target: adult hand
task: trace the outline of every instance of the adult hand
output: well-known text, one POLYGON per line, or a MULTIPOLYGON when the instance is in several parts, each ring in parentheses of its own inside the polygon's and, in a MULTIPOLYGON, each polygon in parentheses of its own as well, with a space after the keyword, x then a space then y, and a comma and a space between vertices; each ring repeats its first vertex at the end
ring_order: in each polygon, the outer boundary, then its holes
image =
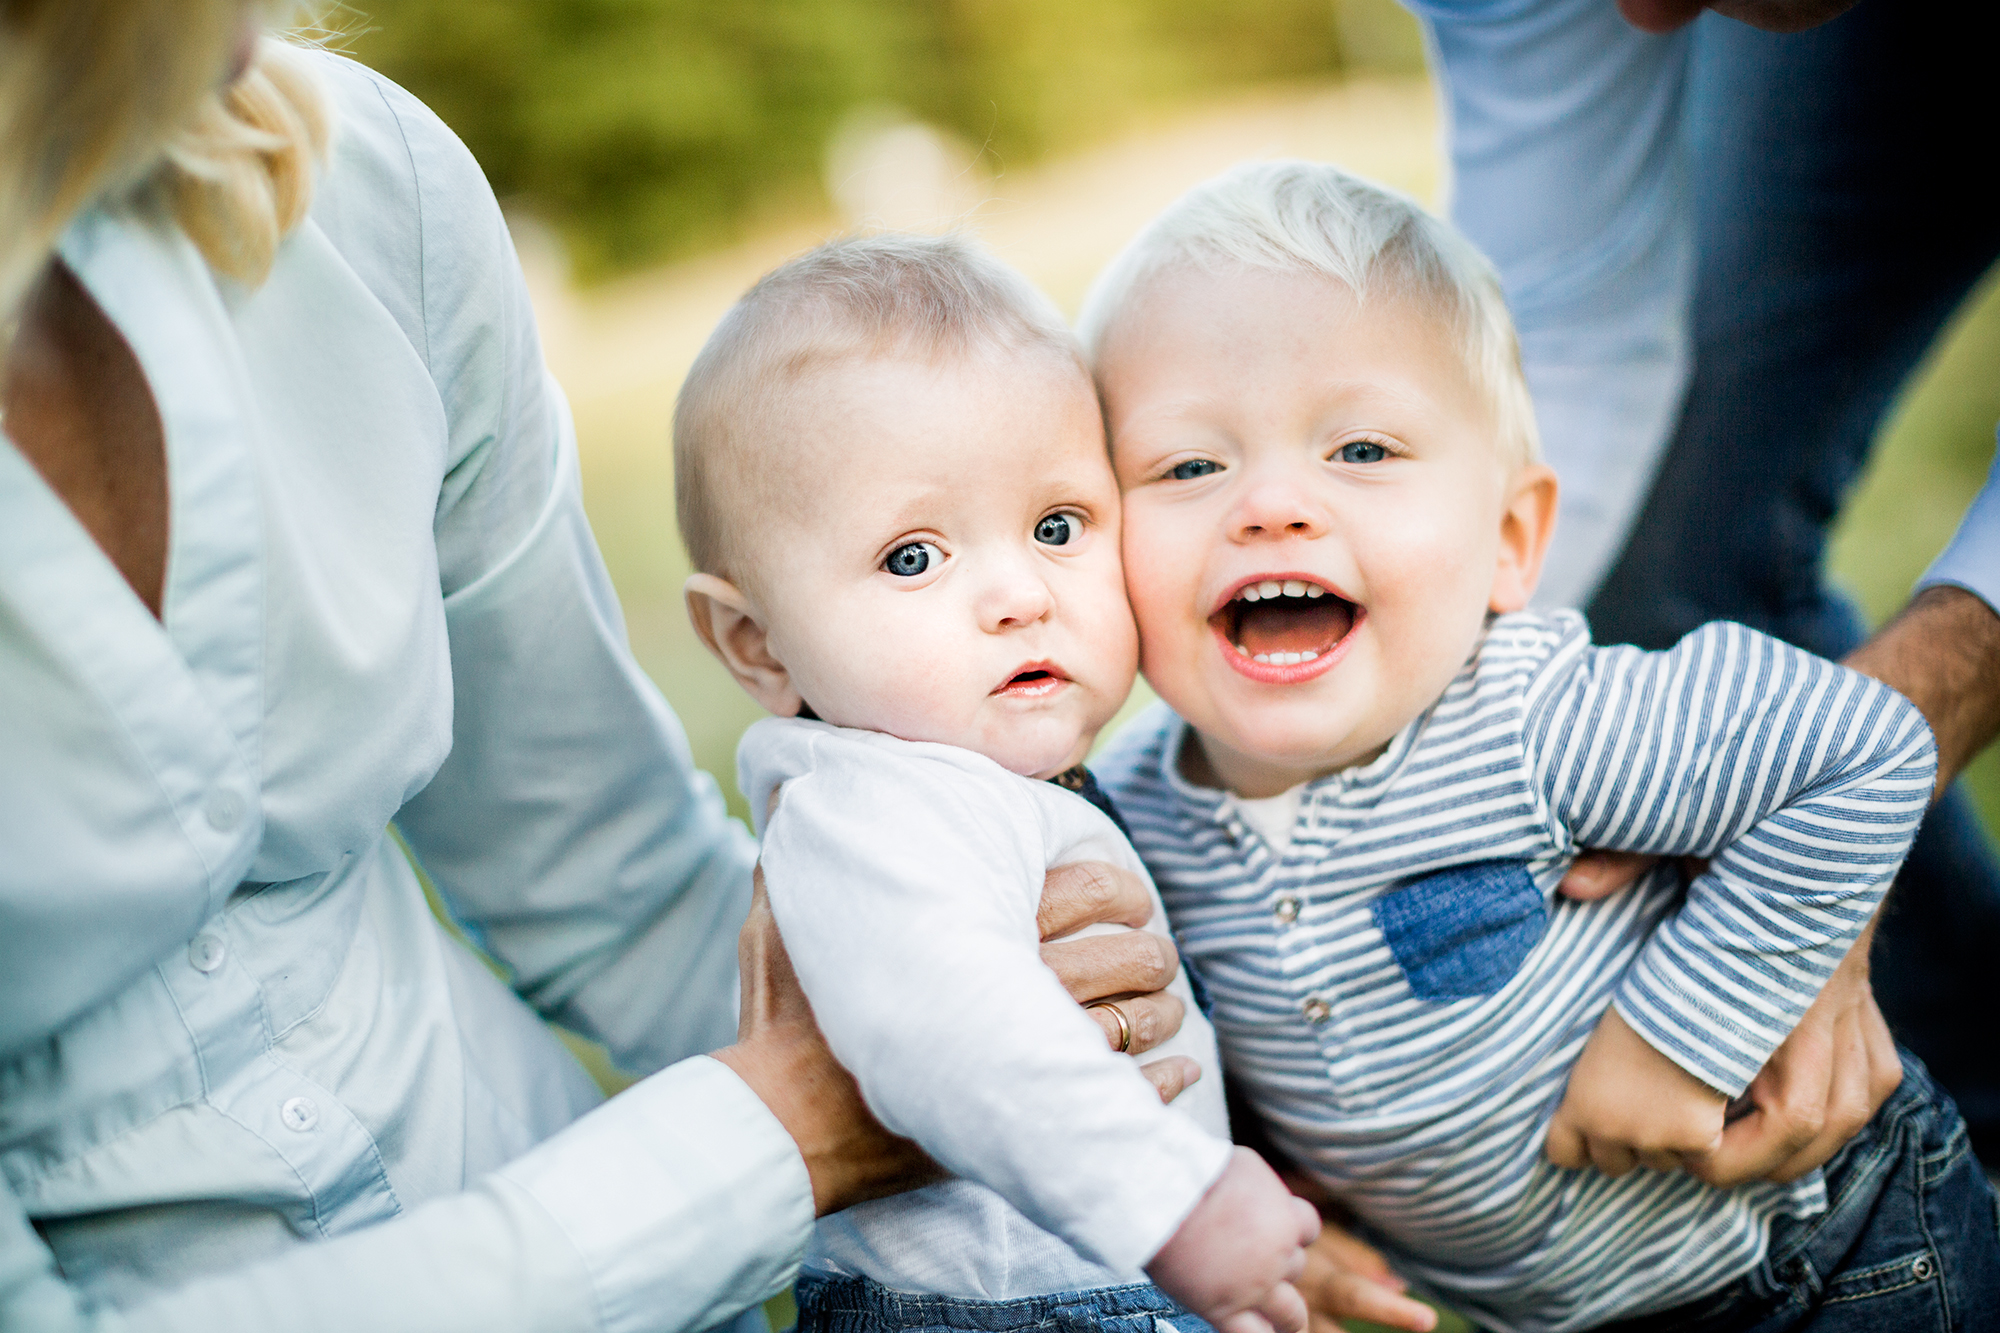
MULTIPOLYGON (((1163 991, 1179 970, 1178 954, 1171 942, 1142 929, 1153 916, 1153 898, 1141 877, 1105 863, 1074 863, 1048 871, 1037 919, 1044 960, 1079 1005, 1110 999, 1125 1016, 1129 1031, 1128 1052, 1140 1054, 1170 1039, 1179 1029, 1186 1014, 1182 1001, 1163 991), (1062 938, 1093 924, 1119 924, 1133 929, 1078 939, 1062 938)), ((1202 1069, 1188 1057, 1169 1057, 1140 1067, 1167 1102, 1202 1076, 1202 1069)), ((1125 1031, 1112 1013, 1100 1008, 1089 1011, 1104 1029, 1108 1044, 1116 1050, 1125 1031)))
MULTIPOLYGON (((1902 1081, 1902 1067, 1890 1031, 1875 1002, 1869 978, 1869 955, 1875 926, 1871 921, 1793 1032, 1775 1051, 1737 1104, 1719 1145, 1710 1152, 1679 1152, 1676 1164, 1703 1181, 1724 1189, 1754 1179, 1788 1182, 1822 1165, 1867 1123, 1902 1081)), ((1588 901, 1624 890, 1658 862, 1658 858, 1636 854, 1592 851, 1579 857, 1559 889, 1565 896, 1588 901)), ((1580 1069, 1572 1074, 1572 1086, 1590 1090, 1593 1075, 1580 1069)), ((1706 865, 1691 861, 1683 865, 1690 878, 1706 865)), ((1615 1095, 1615 1089, 1597 1089, 1601 1096, 1615 1095)))
POLYGON ((1687 1160, 1687 1171, 1710 1184, 1726 1188, 1756 1178, 1788 1182, 1822 1165, 1865 1125, 1901 1082, 1903 1071, 1895 1043, 1873 997, 1867 963, 1874 927, 1871 922, 1790 1037, 1776 1050, 1736 1106, 1749 1108, 1725 1128, 1721 1146, 1708 1155, 1687 1160))
POLYGON ((1431 1308, 1405 1295, 1409 1285, 1393 1271, 1380 1253, 1332 1221, 1323 1221, 1318 1238, 1307 1248, 1305 1272, 1296 1284, 1309 1309, 1308 1333, 1341 1333, 1344 1320, 1355 1319, 1418 1333, 1427 1333, 1436 1326, 1438 1314, 1431 1308))
POLYGON ((817 1217, 866 1201, 941 1180, 944 1171, 911 1141, 889 1134, 869 1111, 852 1076, 837 1063, 822 1037, 779 934, 758 867, 750 912, 739 936, 741 1003, 738 1042, 713 1054, 734 1071, 769 1108, 799 1148, 811 1180, 817 1217))

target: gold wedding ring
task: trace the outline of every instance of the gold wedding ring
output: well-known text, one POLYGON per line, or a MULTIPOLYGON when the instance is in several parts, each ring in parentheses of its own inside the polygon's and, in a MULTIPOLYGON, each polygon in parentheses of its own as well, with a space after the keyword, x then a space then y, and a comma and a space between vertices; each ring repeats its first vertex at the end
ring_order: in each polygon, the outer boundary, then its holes
POLYGON ((1086 1009, 1105 1009, 1110 1011, 1117 1020, 1119 1037, 1116 1049, 1119 1053, 1131 1053, 1132 1027, 1127 1015, 1116 1003, 1106 1000, 1098 1000, 1085 1005, 1086 1009))

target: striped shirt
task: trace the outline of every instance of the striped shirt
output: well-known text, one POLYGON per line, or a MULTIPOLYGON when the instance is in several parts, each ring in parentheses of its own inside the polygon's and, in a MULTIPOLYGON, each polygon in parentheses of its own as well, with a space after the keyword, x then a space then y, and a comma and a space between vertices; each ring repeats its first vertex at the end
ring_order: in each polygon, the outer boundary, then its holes
POLYGON ((1824 1208, 1821 1178, 1716 1191, 1683 1175, 1637 1170, 1617 1179, 1548 1165, 1540 1144, 1585 1039, 1610 1004, 1657 1048, 1709 1084, 1736 1095, 1796 1023, 1879 902, 1928 806, 1936 749, 1920 713, 1888 687, 1734 624, 1707 625, 1664 654, 1593 646, 1578 614, 1499 616, 1447 692, 1370 763, 1323 777, 1305 787, 1290 848, 1274 855, 1225 793, 1192 785, 1177 770, 1187 728, 1162 706, 1135 723, 1097 764, 1167 902, 1185 951, 1207 980, 1226 1063, 1285 1150, 1344 1198, 1388 1242, 1404 1272, 1480 1322, 1499 1329, 1565 1331, 1673 1305, 1723 1286, 1761 1260, 1771 1216, 1824 1208), (1711 857, 1711 868, 1682 893, 1672 870, 1658 870, 1638 890, 1586 905, 1553 896, 1564 870, 1582 846, 1711 857))

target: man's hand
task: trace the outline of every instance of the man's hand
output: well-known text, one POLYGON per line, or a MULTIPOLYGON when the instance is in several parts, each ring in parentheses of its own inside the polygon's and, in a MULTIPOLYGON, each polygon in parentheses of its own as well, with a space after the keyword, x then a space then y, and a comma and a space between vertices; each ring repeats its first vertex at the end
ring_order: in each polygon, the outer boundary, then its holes
MULTIPOLYGON (((1141 877, 1105 863, 1076 863, 1048 871, 1037 919, 1044 960, 1078 1004, 1110 999, 1124 1013, 1130 1030, 1129 1053, 1137 1054, 1158 1046, 1177 1033, 1186 1014, 1182 1001, 1163 991, 1179 971, 1179 958, 1172 943, 1142 929, 1154 914, 1153 898, 1141 877), (1124 925, 1133 929, 1075 940, 1062 939, 1087 926, 1102 923, 1124 925)), ((1203 1075, 1199 1065, 1185 1057, 1169 1057, 1140 1067, 1168 1102, 1203 1075)), ((1105 1030, 1108 1045, 1117 1050, 1123 1032, 1114 1016, 1100 1008, 1089 1011, 1105 1030)))
POLYGON ((1380 1253, 1331 1221, 1323 1221, 1317 1239, 1307 1248, 1305 1272, 1296 1284, 1309 1310, 1308 1333, 1341 1333, 1344 1320, 1355 1319, 1418 1333, 1427 1333, 1437 1325, 1436 1311, 1406 1295, 1407 1283, 1396 1275, 1380 1253))
POLYGON ((871 1199, 901 1192, 941 1179, 944 1173, 915 1143, 888 1133, 868 1110, 851 1075, 835 1061, 818 1028, 789 959, 770 908, 760 867, 756 872, 751 910, 739 936, 741 999, 738 1042, 715 1053, 713 1057, 732 1068, 772 1112, 800 1150, 811 1180, 817 1217, 871 1199))
POLYGON ((1687 1157, 1714 1153, 1722 1144, 1727 1099, 1657 1051, 1627 1025, 1614 1009, 1608 1009, 1572 1070, 1565 1095, 1548 1130, 1544 1151, 1553 1164, 1571 1168, 1594 1166, 1608 1176, 1621 1176, 1638 1164, 1665 1171, 1679 1170, 1687 1157))
POLYGON ((1710 1184, 1725 1188, 1756 1178, 1788 1182, 1826 1163, 1869 1119, 1900 1083, 1903 1071, 1893 1038, 1874 1000, 1869 980, 1868 955, 1874 929, 1871 923, 1787 1041, 1777 1049, 1744 1094, 1750 1110, 1728 1124, 1716 1152, 1686 1160, 1688 1172, 1710 1184))

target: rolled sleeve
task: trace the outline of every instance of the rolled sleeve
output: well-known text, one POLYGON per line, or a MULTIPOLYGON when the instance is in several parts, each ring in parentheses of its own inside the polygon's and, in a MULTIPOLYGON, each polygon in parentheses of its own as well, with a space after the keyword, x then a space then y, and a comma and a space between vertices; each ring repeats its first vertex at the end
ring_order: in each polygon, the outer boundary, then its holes
POLYGON ((1975 594, 2000 613, 2000 456, 1998 452, 1985 484, 1966 513, 1949 545, 1918 581, 1917 591, 1934 586, 1957 586, 1975 594))

